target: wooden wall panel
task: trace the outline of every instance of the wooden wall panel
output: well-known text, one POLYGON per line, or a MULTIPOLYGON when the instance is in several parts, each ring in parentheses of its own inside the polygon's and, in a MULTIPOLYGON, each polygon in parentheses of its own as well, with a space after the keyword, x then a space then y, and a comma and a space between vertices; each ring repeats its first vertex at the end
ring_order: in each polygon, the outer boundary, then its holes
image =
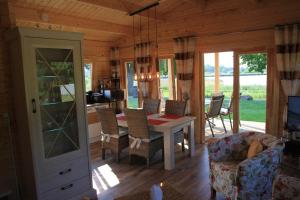
POLYGON ((99 84, 99 80, 102 79, 106 78, 110 78, 111 74, 109 60, 110 62, 110 51, 111 45, 114 43, 108 42, 102 42, 90 40, 84 40, 83 53, 84 58, 84 62, 88 63, 92 63, 92 78, 93 82, 92 85, 93 90, 99 84))

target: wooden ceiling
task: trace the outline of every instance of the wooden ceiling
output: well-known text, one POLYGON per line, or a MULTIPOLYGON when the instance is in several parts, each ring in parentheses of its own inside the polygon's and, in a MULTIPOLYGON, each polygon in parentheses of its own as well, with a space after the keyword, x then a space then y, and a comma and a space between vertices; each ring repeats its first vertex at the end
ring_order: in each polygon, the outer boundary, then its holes
MULTIPOLYGON (((76 31, 84 32, 86 39, 104 41, 114 41, 126 35, 132 34, 132 17, 128 15, 128 13, 157 1, 155 0, 74 0, 13 0, 13 6, 17 25, 22 26, 26 26, 40 28, 46 28, 55 30, 76 31)), ((181 5, 183 1, 179 0, 161 0, 160 4, 157 8, 157 16, 158 20, 165 20, 165 16, 175 8, 181 5)), ((148 14, 152 22, 155 17, 154 9, 150 9, 149 13, 144 11, 141 15, 142 22, 146 23, 148 14)))
MULTIPOLYGON (((256 29, 274 26, 277 23, 285 23, 295 19, 299 10, 297 7, 299 0, 291 0, 295 6, 291 6, 283 0, 177 0, 160 0, 157 9, 157 14, 159 31, 159 35, 174 37, 178 30, 183 31, 187 33, 208 34, 223 32, 231 32, 249 29, 256 29), (240 26, 228 26, 228 23, 233 21, 240 26), (285 12, 285 9, 294 10, 290 12, 285 12), (258 20, 252 20, 256 16, 258 20), (165 31, 164 27, 169 27, 165 31)), ((133 18, 127 14, 131 12, 157 1, 158 0, 12 0, 17 25, 58 30, 82 32, 85 34, 85 39, 109 42, 117 41, 128 38, 132 35, 132 24, 133 18)), ((148 14, 150 18, 150 23, 154 23, 154 9, 140 13, 142 23, 147 26, 148 14)), ((140 19, 136 19, 137 25, 140 19)))

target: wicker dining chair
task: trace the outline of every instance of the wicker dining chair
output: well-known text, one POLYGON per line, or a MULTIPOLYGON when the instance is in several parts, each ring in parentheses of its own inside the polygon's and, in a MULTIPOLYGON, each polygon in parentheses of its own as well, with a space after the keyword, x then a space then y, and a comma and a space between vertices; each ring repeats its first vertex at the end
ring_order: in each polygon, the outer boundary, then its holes
MULTIPOLYGON (((174 115, 183 116, 185 115, 186 105, 186 101, 171 100, 167 100, 166 103, 165 110, 165 114, 169 114, 174 115)), ((182 147, 182 151, 185 151, 184 142, 184 131, 182 128, 181 130, 175 133, 175 144, 181 143, 182 147)))
POLYGON ((125 114, 128 127, 129 137, 129 156, 131 161, 131 156, 134 155, 140 156, 146 158, 147 162, 147 167, 149 167, 151 158, 155 155, 156 152, 162 149, 162 157, 164 157, 163 146, 163 136, 161 133, 150 131, 148 127, 148 123, 147 116, 145 110, 129 109, 125 109, 125 114))
POLYGON ((148 99, 144 99, 143 102, 143 108, 147 114, 151 114, 149 113, 154 114, 159 113, 160 101, 160 99, 154 99, 146 98, 148 99))
POLYGON ((105 155, 106 149, 108 149, 112 151, 116 158, 117 162, 121 161, 120 160, 120 154, 123 149, 127 148, 129 144, 128 131, 124 129, 120 129, 118 126, 115 111, 111 108, 96 108, 98 118, 101 124, 101 130, 102 128, 100 135, 101 135, 102 155, 102 159, 105 160, 105 155))
POLYGON ((227 133, 226 127, 225 126, 223 117, 220 113, 224 99, 224 95, 221 95, 217 96, 212 96, 210 103, 210 104, 206 113, 205 114, 205 119, 208 123, 213 136, 214 137, 213 127, 216 125, 213 123, 213 119, 216 118, 220 117, 222 122, 225 133, 227 133))

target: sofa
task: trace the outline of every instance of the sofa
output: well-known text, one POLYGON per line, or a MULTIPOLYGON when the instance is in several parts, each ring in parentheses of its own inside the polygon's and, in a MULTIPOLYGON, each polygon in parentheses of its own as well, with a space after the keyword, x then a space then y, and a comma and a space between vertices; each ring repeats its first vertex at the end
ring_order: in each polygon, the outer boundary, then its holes
POLYGON ((283 146, 279 144, 278 139, 274 136, 257 132, 242 132, 244 133, 235 134, 221 139, 215 142, 208 144, 208 148, 210 171, 210 176, 212 195, 215 195, 216 192, 222 193, 226 199, 230 199, 234 200, 238 199, 245 200, 269 200, 272 196, 272 183, 277 173, 283 149, 283 146), (250 144, 255 139, 259 140, 263 146, 264 150, 251 158, 247 159, 247 155, 250 144))

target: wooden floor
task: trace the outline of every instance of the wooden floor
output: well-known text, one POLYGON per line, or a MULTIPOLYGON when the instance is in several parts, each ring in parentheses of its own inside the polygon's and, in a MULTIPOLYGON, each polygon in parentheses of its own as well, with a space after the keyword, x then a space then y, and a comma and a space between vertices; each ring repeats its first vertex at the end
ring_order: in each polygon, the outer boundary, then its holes
MULTIPOLYGON (((189 158, 187 149, 185 152, 180 152, 181 147, 176 147, 176 169, 169 171, 164 170, 161 158, 161 152, 157 153, 153 160, 153 164, 148 168, 146 168, 145 161, 140 158, 135 158, 132 164, 129 164, 129 160, 126 151, 124 152, 120 163, 116 163, 112 158, 113 155, 107 154, 108 159, 104 161, 98 156, 94 155, 94 159, 92 163, 93 173, 93 184, 98 194, 98 198, 102 200, 108 200, 144 191, 148 191, 153 184, 159 184, 162 182, 170 185, 178 192, 182 193, 186 199, 195 200, 202 200, 210 199, 209 170, 207 149, 205 145, 198 145, 196 148, 196 153, 193 158, 189 158)), ((97 146, 95 143, 92 147, 92 152, 96 153, 95 148, 100 147, 99 142, 97 146)), ((218 195, 217 200, 223 199, 219 193, 218 195)))
MULTIPOLYGON (((138 157, 134 159, 132 164, 129 164, 128 152, 125 150, 122 154, 121 163, 116 163, 109 151, 107 154, 107 160, 103 160, 100 158, 101 152, 100 142, 91 144, 91 151, 93 174, 93 186, 97 191, 99 200, 109 200, 144 191, 148 191, 153 184, 159 184, 162 182, 172 186, 176 191, 182 193, 186 199, 205 200, 210 199, 209 171, 208 156, 206 145, 197 145, 195 157, 189 159, 188 150, 181 152, 181 146, 176 146, 176 169, 169 171, 164 170, 161 154, 161 152, 157 153, 150 168, 146 168, 144 159, 138 157)), ((242 121, 241 124, 240 131, 252 130, 264 132, 265 123, 250 122, 242 121)), ((229 121, 225 120, 225 124, 228 132, 226 135, 219 119, 215 121, 216 127, 214 128, 215 136, 219 138, 227 136, 232 134, 230 127, 229 121)), ((211 132, 207 125, 205 131, 206 138, 212 137, 211 132)), ((217 200, 225 199, 219 193, 217 196, 217 200)))

